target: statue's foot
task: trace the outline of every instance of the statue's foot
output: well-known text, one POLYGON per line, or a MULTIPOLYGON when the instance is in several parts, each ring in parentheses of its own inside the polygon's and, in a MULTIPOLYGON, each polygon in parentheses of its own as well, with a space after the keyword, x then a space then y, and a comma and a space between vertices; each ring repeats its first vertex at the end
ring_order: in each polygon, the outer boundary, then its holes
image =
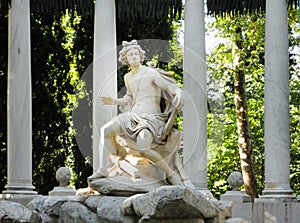
POLYGON ((102 178, 107 178, 108 176, 109 175, 107 170, 103 168, 99 168, 94 174, 89 177, 88 176, 88 181, 91 181, 95 179, 102 178))
POLYGON ((183 185, 189 188, 194 189, 195 189, 195 187, 192 183, 190 179, 183 179, 183 185))
POLYGON ((175 185, 183 185, 183 183, 180 175, 176 172, 175 171, 172 175, 168 176, 168 180, 170 184, 175 185))

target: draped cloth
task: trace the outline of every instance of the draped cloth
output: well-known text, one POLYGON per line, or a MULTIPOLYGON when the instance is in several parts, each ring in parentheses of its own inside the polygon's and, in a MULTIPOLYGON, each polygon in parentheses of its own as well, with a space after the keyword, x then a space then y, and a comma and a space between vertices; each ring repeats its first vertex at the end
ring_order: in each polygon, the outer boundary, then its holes
POLYGON ((161 116, 163 115, 157 114, 139 114, 131 112, 126 112, 119 115, 118 114, 118 119, 121 124, 121 129, 125 136, 126 137, 130 139, 135 141, 137 136, 139 132, 145 129, 149 130, 153 136, 154 141, 158 143, 161 143, 163 139, 163 134, 164 128, 166 124, 165 118, 161 116))
MULTIPOLYGON (((161 96, 161 104, 160 102, 161 113, 157 114, 139 114, 131 112, 129 107, 126 112, 122 107, 120 110, 125 112, 120 114, 116 117, 121 125, 121 129, 125 136, 132 140, 136 141, 136 137, 138 136, 139 132, 145 129, 149 130, 153 136, 154 143, 163 144, 166 142, 167 137, 169 129, 166 128, 166 124, 171 115, 175 108, 172 103, 174 96, 168 92, 162 89, 161 96)), ((171 84, 176 84, 175 80, 169 76, 167 76, 167 73, 162 70, 157 69, 161 76, 171 84)), ((173 125, 173 119, 171 125, 173 125)), ((146 68, 149 69, 154 69, 152 68, 146 68)))

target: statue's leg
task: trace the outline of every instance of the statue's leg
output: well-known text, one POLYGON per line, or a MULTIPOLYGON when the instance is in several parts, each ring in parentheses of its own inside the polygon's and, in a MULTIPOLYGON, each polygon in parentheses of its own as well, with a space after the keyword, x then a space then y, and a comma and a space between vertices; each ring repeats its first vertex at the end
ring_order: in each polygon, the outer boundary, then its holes
POLYGON ((111 154, 116 154, 116 143, 114 138, 116 135, 120 135, 122 134, 120 122, 119 122, 118 118, 113 118, 112 120, 107 123, 101 128, 100 133, 99 155, 100 164, 98 170, 93 175, 89 177, 89 180, 96 178, 108 177, 108 173, 107 169, 108 165, 108 155, 111 154))
POLYGON ((182 184, 181 178, 178 173, 174 172, 174 171, 159 153, 151 149, 151 145, 153 141, 153 137, 151 133, 148 129, 144 129, 138 134, 137 139, 137 149, 141 155, 148 159, 157 165, 166 172, 167 175, 170 182, 171 183, 175 185, 176 184, 182 184))
POLYGON ((108 158, 108 154, 115 154, 117 153, 116 148, 116 143, 114 137, 117 135, 121 135, 122 133, 120 123, 118 119, 114 118, 103 126, 101 129, 100 134, 99 157, 100 156, 100 168, 106 169, 107 165, 108 158))

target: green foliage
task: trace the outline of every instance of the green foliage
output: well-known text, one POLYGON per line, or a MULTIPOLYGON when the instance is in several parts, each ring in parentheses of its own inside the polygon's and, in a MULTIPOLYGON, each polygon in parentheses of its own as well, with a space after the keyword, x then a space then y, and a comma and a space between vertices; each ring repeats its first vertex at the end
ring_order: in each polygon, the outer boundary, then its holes
POLYGON ((0 191, 4 190, 4 186, 6 182, 7 156, 7 130, 6 132, 7 124, 7 102, 6 104, 7 96, 7 61, 8 63, 7 50, 8 39, 6 33, 8 26, 8 20, 6 14, 0 14, 0 49, 1 47, 0 54, 0 191))
MULTIPOLYGON (((243 55, 244 60, 242 65, 246 76, 246 85, 248 101, 248 114, 249 118, 255 168, 258 183, 259 193, 263 188, 262 176, 264 175, 263 162, 264 162, 263 155, 263 93, 263 75, 264 69, 263 65, 264 45, 264 21, 263 16, 237 15, 234 18, 230 17, 217 18, 215 22, 211 25, 216 27, 218 36, 224 40, 222 44, 221 42, 208 57, 208 69, 210 74, 209 78, 212 83, 214 83, 214 87, 225 89, 221 93, 223 99, 220 103, 219 108, 215 109, 213 104, 210 109, 208 131, 210 157, 208 167, 208 187, 217 198, 229 188, 227 181, 228 174, 233 171, 241 171, 238 150, 236 119, 236 115, 234 101, 234 53, 243 55), (233 43, 235 40, 244 44, 242 49, 235 48, 233 43), (235 33, 237 28, 241 29, 242 35, 240 36, 235 33)), ((211 98, 210 101, 214 102, 216 98, 211 98)))
POLYGON ((300 31, 296 10, 291 10, 289 13, 289 22, 290 28, 289 30, 290 34, 289 38, 290 46, 290 107, 290 129, 291 151, 291 161, 290 165, 291 179, 291 186, 296 194, 300 194, 300 154, 299 150, 300 146, 300 138, 299 134, 300 124, 300 52, 299 48, 300 44, 300 31))
MULTIPOLYGON (((209 77, 211 87, 208 92, 209 98, 208 131, 208 145, 209 151, 208 174, 208 187, 217 198, 229 188, 227 181, 227 176, 231 171, 240 170, 240 164, 238 156, 237 134, 236 123, 236 116, 234 108, 233 69, 234 60, 233 56, 233 50, 237 53, 243 54, 244 59, 243 66, 246 77, 246 85, 248 101, 248 114, 249 118, 256 176, 258 185, 259 193, 264 189, 264 79, 264 15, 237 15, 234 17, 217 17, 215 21, 208 25, 208 31, 212 30, 216 32, 218 37, 222 38, 222 42, 216 46, 212 53, 207 57, 209 77), (242 39, 237 39, 239 41, 243 41, 243 50, 233 49, 233 41, 240 37, 235 36, 235 29, 240 27, 242 32, 242 39), (216 94, 216 89, 224 89, 216 94)), ((291 131, 291 184, 294 191, 299 195, 299 165, 299 135, 296 130, 299 129, 300 100, 299 95, 299 56, 294 55, 296 46, 299 46, 299 37, 294 33, 297 33, 296 13, 292 11, 289 15, 291 32, 290 39, 290 69, 291 79, 290 83, 291 131)))
MULTIPOLYGON (((59 19, 51 19, 36 16, 32 18, 32 65, 32 75, 33 97, 33 182, 36 187, 38 192, 42 194, 47 194, 57 183, 55 179, 55 171, 60 167, 66 165, 72 167, 73 171, 78 159, 74 156, 79 150, 75 140, 75 133, 72 120, 72 111, 78 104, 76 93, 76 89, 81 88, 80 76, 76 66, 80 62, 81 54, 73 50, 76 36, 74 34, 77 28, 79 30, 80 17, 73 14, 72 17, 67 11, 65 15, 59 19)), ((86 185, 86 183, 78 181, 80 186, 86 185)), ((87 168, 83 164, 81 170, 87 168)), ((78 178, 77 173, 74 178, 78 178)))

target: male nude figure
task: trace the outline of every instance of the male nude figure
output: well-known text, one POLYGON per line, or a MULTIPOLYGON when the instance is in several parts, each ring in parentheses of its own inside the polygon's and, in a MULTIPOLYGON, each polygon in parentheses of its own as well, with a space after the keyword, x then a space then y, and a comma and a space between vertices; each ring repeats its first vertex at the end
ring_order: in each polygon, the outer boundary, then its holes
POLYGON ((175 84, 169 82, 162 77, 160 73, 154 69, 142 65, 144 57, 144 52, 134 39, 131 43, 123 42, 124 47, 120 52, 120 56, 119 60, 125 65, 129 65, 130 71, 124 77, 125 84, 127 91, 126 95, 122 98, 115 99, 108 96, 102 96, 100 99, 104 105, 118 105, 122 107, 130 106, 130 110, 115 117, 101 128, 100 143, 100 165, 99 169, 91 178, 107 177, 107 151, 116 151, 114 136, 119 135, 124 135, 129 138, 136 141, 136 150, 144 157, 155 163, 166 172, 169 180, 173 184, 181 184, 180 178, 162 157, 159 153, 151 149, 151 143, 163 140, 162 135, 162 130, 166 124, 166 120, 162 113, 160 105, 161 99, 161 91, 163 90, 168 92, 174 96, 173 105, 178 110, 182 108, 183 104, 183 91, 175 84))

